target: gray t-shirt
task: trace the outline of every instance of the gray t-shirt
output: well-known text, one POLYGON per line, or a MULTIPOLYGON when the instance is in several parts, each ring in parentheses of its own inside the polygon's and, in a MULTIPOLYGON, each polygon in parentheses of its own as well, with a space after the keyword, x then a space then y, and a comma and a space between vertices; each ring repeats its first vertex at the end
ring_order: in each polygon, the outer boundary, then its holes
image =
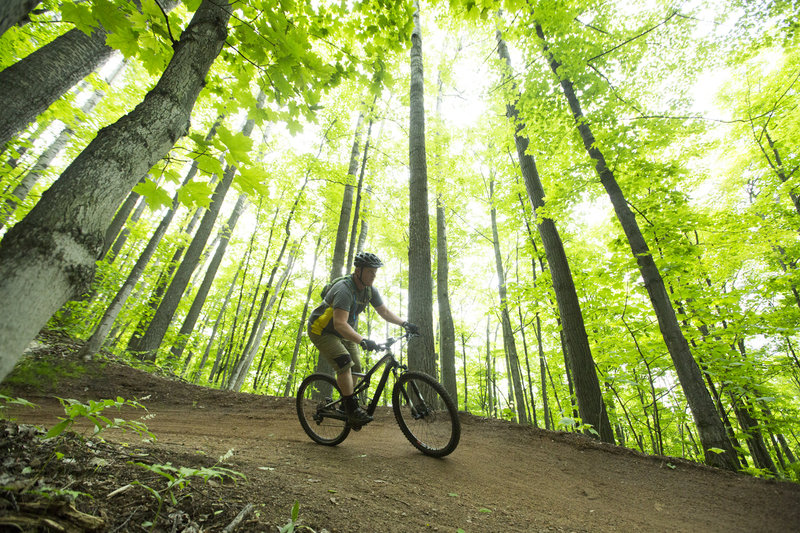
POLYGON ((340 280, 329 289, 322 302, 312 313, 309 319, 308 326, 309 331, 318 335, 328 333, 341 336, 334 328, 333 319, 333 309, 341 309, 348 311, 348 322, 353 329, 357 328, 358 315, 370 304, 376 308, 383 304, 379 291, 373 287, 366 287, 359 291, 351 275, 350 277, 340 280))

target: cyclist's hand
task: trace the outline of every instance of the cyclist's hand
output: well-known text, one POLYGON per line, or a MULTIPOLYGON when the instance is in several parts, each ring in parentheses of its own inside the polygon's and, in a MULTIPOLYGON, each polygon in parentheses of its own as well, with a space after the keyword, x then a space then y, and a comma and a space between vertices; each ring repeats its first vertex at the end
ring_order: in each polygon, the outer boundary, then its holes
POLYGON ((363 338, 359 345, 364 349, 368 351, 377 351, 380 349, 378 343, 370 339, 363 338))
POLYGON ((412 335, 418 335, 419 333, 419 327, 415 324, 406 321, 402 323, 402 327, 409 333, 412 335))

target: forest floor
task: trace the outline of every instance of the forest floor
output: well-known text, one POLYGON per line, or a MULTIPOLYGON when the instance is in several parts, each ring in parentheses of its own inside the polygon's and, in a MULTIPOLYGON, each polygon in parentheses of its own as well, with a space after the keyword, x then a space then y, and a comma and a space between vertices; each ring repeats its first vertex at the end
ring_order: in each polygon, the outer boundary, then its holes
POLYGON ((388 408, 379 409, 376 420, 335 448, 314 444, 300 428, 292 399, 213 390, 144 372, 115 361, 77 361, 70 343, 44 346, 27 357, 0 389, 7 396, 25 398, 38 406, 5 408, 4 416, 17 421, 0 421, 0 531, 56 531, 55 522, 67 531, 243 531, 274 532, 290 523, 294 503, 299 501, 299 531, 332 532, 491 532, 506 531, 609 532, 659 531, 713 532, 800 532, 800 485, 721 471, 676 458, 649 456, 570 433, 553 432, 461 414, 462 436, 458 449, 444 460, 425 457, 406 441, 388 408), (44 441, 30 424, 50 429, 66 414, 54 396, 85 401, 112 398, 138 399, 148 409, 110 409, 106 416, 143 421, 158 440, 148 442, 135 432, 110 429, 93 438, 89 423, 77 423, 74 432, 44 441), (185 486, 176 483, 170 499, 166 478, 135 463, 178 467, 228 469, 241 473, 207 481, 191 476, 185 486), (73 501, 57 495, 58 491, 84 493, 73 501), (160 510, 154 491, 164 500, 160 510))

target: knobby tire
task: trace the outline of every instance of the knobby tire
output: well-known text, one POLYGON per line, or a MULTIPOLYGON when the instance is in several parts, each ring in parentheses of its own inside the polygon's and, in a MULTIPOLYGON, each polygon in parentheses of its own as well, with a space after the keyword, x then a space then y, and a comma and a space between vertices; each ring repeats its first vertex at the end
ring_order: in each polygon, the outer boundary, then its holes
POLYGON ((443 457, 453 452, 459 443, 461 429, 457 411, 454 403, 442 385, 429 375, 421 372, 406 372, 398 378, 393 388, 392 397, 393 410, 398 424, 409 442, 426 455, 437 457, 443 457))
POLYGON ((299 420, 304 430, 311 439, 320 444, 331 446, 337 445, 344 441, 351 431, 344 420, 325 415, 325 413, 335 413, 337 409, 343 409, 340 390, 334 378, 325 374, 312 374, 303 380, 298 389, 296 400, 296 407, 299 420))

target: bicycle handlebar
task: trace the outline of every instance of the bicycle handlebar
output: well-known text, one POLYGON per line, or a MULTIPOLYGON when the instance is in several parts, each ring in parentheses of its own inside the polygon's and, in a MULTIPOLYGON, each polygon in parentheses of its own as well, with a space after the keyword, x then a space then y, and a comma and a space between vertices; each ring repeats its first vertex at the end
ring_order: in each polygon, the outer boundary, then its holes
POLYGON ((373 351, 380 352, 388 351, 391 346, 397 342, 401 340, 407 339, 411 337, 417 337, 422 336, 418 333, 413 334, 407 331, 406 331, 398 337, 391 337, 387 339, 384 343, 378 343, 378 349, 373 351))

